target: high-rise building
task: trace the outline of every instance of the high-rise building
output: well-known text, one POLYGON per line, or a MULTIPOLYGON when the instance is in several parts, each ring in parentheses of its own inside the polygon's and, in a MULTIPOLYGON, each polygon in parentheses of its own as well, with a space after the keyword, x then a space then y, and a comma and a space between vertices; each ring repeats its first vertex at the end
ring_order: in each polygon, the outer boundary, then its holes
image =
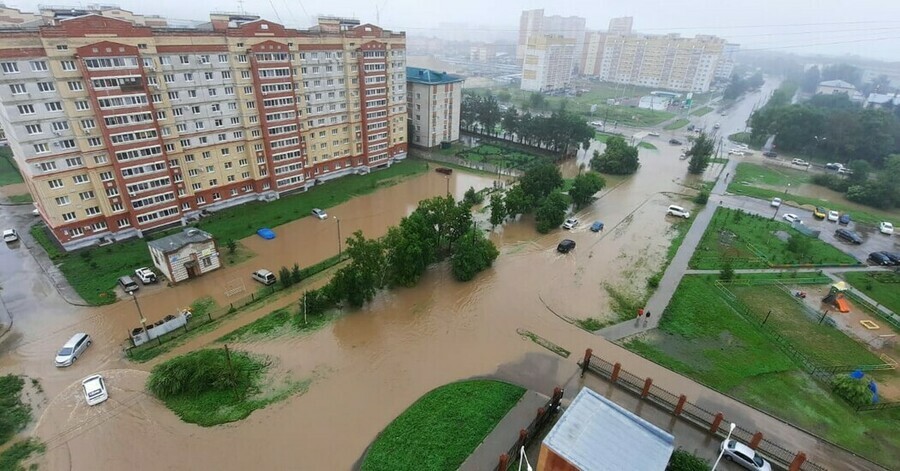
POLYGON ((624 17, 612 18, 609 22, 607 33, 612 34, 631 34, 633 25, 633 17, 624 17))
POLYGON ((740 44, 726 43, 723 48, 722 54, 718 62, 715 73, 715 78, 724 79, 729 79, 732 75, 735 63, 735 56, 739 50, 740 44))
POLYGON ((525 56, 525 50, 527 46, 528 38, 532 34, 541 32, 541 27, 544 16, 544 9, 536 9, 534 10, 527 10, 522 12, 520 19, 519 35, 517 45, 516 58, 521 61, 525 56))
POLYGON ((575 39, 549 35, 531 35, 528 40, 523 63, 521 86, 521 90, 540 92, 548 92, 567 88, 571 81, 575 47, 575 39))
POLYGON ((407 99, 408 119, 412 129, 412 140, 410 144, 425 147, 433 147, 445 142, 453 142, 459 140, 461 94, 464 78, 446 73, 415 67, 407 67, 407 99))
POLYGON ((370 24, 325 20, 313 30, 294 30, 252 15, 212 14, 209 22, 194 28, 156 28, 92 13, 37 27, 0 30, 0 124, 6 130, 10 146, 42 216, 58 240, 68 249, 144 234, 146 230, 183 223, 205 210, 214 210, 254 200, 273 199, 286 192, 303 191, 319 181, 367 171, 406 157, 406 34, 387 31, 370 24))
MULTIPOLYGON (((574 57, 581 58, 585 34, 586 19, 577 16, 564 17, 556 15, 550 16, 544 16, 544 9, 523 11, 520 19, 519 40, 517 50, 517 59, 524 59, 529 36, 542 35, 557 36, 574 40, 574 57)), ((580 64, 575 62, 572 66, 576 67, 580 64)))
POLYGON ((579 69, 584 76, 599 76, 606 38, 609 35, 605 32, 592 31, 586 33, 582 53, 580 57, 580 65, 579 69))

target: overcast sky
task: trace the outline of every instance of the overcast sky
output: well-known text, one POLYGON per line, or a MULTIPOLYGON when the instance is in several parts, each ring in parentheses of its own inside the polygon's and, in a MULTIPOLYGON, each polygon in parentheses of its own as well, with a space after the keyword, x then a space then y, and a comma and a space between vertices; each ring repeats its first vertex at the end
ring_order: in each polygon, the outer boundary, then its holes
MULTIPOLYGON (((380 12, 381 24, 391 29, 404 30, 411 34, 424 34, 442 22, 465 23, 513 34, 518 26, 519 15, 523 9, 544 8, 546 14, 585 16, 589 29, 605 29, 610 18, 618 16, 633 16, 636 30, 651 33, 677 32, 684 35, 715 34, 742 45, 743 49, 766 49, 804 53, 853 54, 887 60, 900 61, 900 1, 895 0, 649 0, 556 0, 551 2, 532 0, 244 0, 242 10, 293 26, 304 27, 311 25, 316 15, 325 14, 357 17, 364 22, 376 22, 376 4, 380 12)), ((241 7, 237 0, 210 2, 199 0, 112 0, 104 3, 113 3, 137 13, 154 14, 177 19, 206 20, 210 10, 238 11, 241 7)), ((74 4, 63 0, 5 0, 6 5, 36 12, 38 4, 74 4)))

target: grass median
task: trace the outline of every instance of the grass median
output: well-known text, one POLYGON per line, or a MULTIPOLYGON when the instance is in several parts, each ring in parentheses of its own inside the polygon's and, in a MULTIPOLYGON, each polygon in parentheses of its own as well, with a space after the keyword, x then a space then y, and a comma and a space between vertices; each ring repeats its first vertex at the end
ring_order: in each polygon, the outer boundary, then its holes
POLYGON ((679 118, 664 126, 663 130, 676 130, 681 128, 689 124, 690 120, 686 118, 679 118))
POLYGON ((840 275, 858 290, 870 297, 880 304, 897 314, 900 314, 900 274, 896 273, 886 272, 871 273, 869 272, 847 272, 840 275))
POLYGON ((705 115, 713 111, 712 107, 706 106, 705 106, 694 110, 690 113, 690 115, 700 117, 705 115))
POLYGON ((23 183, 24 181, 20 173, 13 160, 12 150, 7 146, 2 146, 0 149, 0 186, 4 186, 12 184, 23 183))

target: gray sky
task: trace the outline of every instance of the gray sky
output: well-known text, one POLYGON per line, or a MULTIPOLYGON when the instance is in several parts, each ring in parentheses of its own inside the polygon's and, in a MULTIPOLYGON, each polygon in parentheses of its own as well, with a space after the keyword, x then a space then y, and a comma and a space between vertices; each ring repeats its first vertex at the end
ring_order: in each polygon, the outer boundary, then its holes
MULTIPOLYGON (((575 15, 585 17, 589 29, 605 29, 609 18, 620 16, 634 16, 636 30, 651 33, 677 32, 687 36, 698 34, 714 34, 740 44, 745 49, 770 49, 788 52, 840 54, 854 54, 886 60, 900 61, 900 0, 701 0, 680 1, 662 0, 556 0, 552 2, 527 0, 245 0, 242 9, 291 26, 310 26, 315 15, 326 14, 357 17, 363 21, 375 23, 377 4, 380 11, 381 24, 391 29, 404 30, 411 34, 425 34, 440 22, 466 23, 512 34, 517 29, 519 15, 523 9, 544 8, 546 14, 575 15)), ((108 2, 142 14, 156 14, 177 19, 205 20, 212 9, 239 11, 238 0, 210 2, 199 0, 112 0, 108 2)), ((38 3, 56 4, 51 0, 7 0, 6 5, 36 12, 38 3)), ((73 4, 60 0, 60 4, 73 4)))

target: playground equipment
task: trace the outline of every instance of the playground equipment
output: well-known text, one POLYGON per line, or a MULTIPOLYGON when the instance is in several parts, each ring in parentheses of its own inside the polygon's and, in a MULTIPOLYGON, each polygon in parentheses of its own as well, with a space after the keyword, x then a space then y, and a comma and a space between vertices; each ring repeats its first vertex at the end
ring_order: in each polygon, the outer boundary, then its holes
POLYGON ((845 313, 850 312, 849 304, 845 298, 843 292, 850 288, 845 282, 841 281, 832 285, 828 294, 822 299, 823 303, 834 305, 840 312, 845 313))

